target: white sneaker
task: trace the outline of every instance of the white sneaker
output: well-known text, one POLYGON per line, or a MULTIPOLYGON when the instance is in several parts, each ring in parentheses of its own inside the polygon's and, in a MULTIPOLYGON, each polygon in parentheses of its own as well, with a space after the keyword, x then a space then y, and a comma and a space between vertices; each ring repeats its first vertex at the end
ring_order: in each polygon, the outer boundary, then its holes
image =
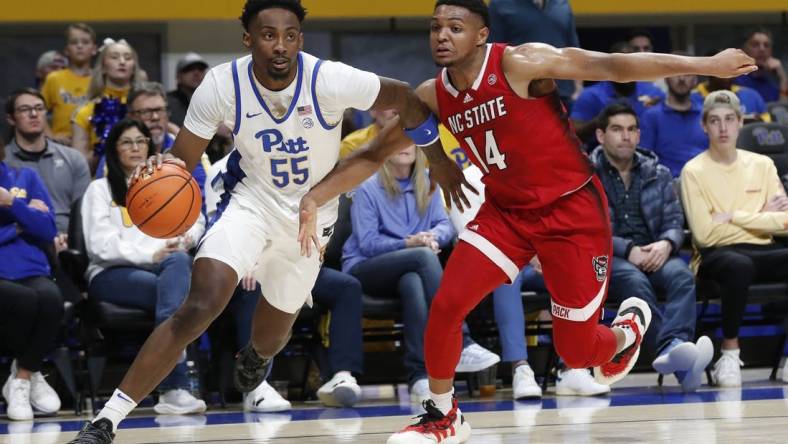
POLYGON ((154 411, 158 414, 166 414, 181 415, 205 412, 207 408, 206 403, 202 400, 195 397, 189 392, 183 389, 174 389, 166 392, 159 397, 159 401, 154 407, 154 411))
POLYGON ((488 368, 500 362, 500 357, 496 354, 486 349, 475 343, 472 344, 464 348, 461 353, 460 359, 455 369, 456 373, 471 373, 480 371, 488 368))
POLYGON ((523 364, 516 367, 513 376, 513 397, 517 400, 538 398, 542 398, 542 390, 535 380, 534 373, 528 364, 523 364))
POLYGON ((264 380, 260 385, 251 392, 245 393, 243 403, 244 411, 253 412, 265 413, 286 411, 292 408, 291 403, 279 394, 280 393, 264 380))
POLYGON ((783 365, 782 370, 781 380, 786 383, 788 383, 788 358, 785 358, 783 365))
POLYGON ((35 410, 47 415, 55 414, 60 410, 61 404, 61 400, 56 392, 47 382, 41 372, 34 372, 31 378, 31 388, 30 401, 31 405, 35 410))
POLYGON ((664 375, 673 373, 677 371, 689 371, 698 357, 698 350, 696 344, 689 342, 683 342, 677 345, 667 353, 663 353, 654 360, 652 364, 653 368, 659 373, 664 375))
POLYGON ((561 396, 595 396, 609 393, 611 389, 609 385, 601 384, 596 381, 588 369, 566 369, 558 372, 556 380, 556 395, 561 396))
POLYGON ((34 416, 32 407, 30 403, 31 381, 19 378, 9 378, 3 388, 3 395, 7 402, 7 415, 9 419, 19 421, 32 420, 34 416))
POLYGON ((723 353, 714 366, 712 373, 712 378, 717 386, 722 387, 741 387, 741 367, 744 363, 737 357, 730 354, 723 353))
POLYGON ((697 351, 697 356, 691 367, 680 382, 684 392, 692 392, 697 390, 702 384, 702 378, 706 369, 714 356, 714 351, 712 342, 708 336, 701 336, 695 344, 697 351))
POLYGON ((421 404, 425 401, 430 400, 429 383, 427 378, 423 378, 416 381, 412 386, 410 390, 410 395, 411 402, 421 404))
POLYGON ((387 444, 460 444, 468 441, 471 434, 471 427, 462 414, 458 407, 456 399, 452 399, 453 405, 451 411, 446 415, 436 408, 432 401, 425 402, 423 406, 427 413, 420 415, 418 423, 408 426, 388 438, 387 444))
POLYGON ((355 378, 348 371, 342 371, 336 373, 331 379, 320 387, 317 392, 317 396, 324 405, 330 407, 343 407, 348 408, 354 406, 361 398, 362 391, 355 378))

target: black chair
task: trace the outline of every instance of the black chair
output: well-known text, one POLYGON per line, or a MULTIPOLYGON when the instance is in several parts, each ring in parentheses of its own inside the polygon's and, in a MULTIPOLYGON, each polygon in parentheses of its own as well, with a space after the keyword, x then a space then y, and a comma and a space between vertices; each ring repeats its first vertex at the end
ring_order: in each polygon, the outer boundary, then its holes
MULTIPOLYGON (((331 239, 326 247, 324 258, 324 266, 341 271, 342 248, 352 232, 352 224, 350 211, 352 203, 351 198, 344 194, 340 198, 339 203, 338 218, 331 239)), ((364 293, 362 297, 363 303, 363 316, 369 319, 386 320, 390 319, 401 320, 401 301, 397 298, 386 298, 379 295, 371 295, 364 293)), ((398 339, 402 336, 394 338, 388 337, 383 340, 398 339)))
POLYGON ((69 227, 69 249, 61 252, 58 257, 64 270, 84 295, 84 299, 78 303, 76 308, 80 321, 80 339, 86 359, 89 396, 94 401, 106 364, 108 347, 106 337, 118 334, 133 335, 144 339, 154 328, 154 318, 153 313, 138 309, 119 306, 108 302, 97 301, 87 296, 88 285, 85 275, 89 262, 84 238, 80 199, 72 205, 69 227))
POLYGON ((771 102, 767 104, 767 109, 771 116, 773 122, 778 123, 784 125, 788 125, 788 102, 782 101, 778 101, 776 102, 771 102))
POLYGON ((765 155, 771 158, 775 164, 779 176, 784 185, 788 185, 788 126, 775 123, 767 123, 758 122, 745 125, 741 130, 737 142, 737 146, 749 151, 765 155))

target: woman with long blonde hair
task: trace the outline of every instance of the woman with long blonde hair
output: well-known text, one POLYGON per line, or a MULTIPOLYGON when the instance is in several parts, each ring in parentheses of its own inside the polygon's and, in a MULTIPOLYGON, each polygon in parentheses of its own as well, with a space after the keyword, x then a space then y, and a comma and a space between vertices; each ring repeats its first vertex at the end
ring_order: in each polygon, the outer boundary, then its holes
MULTIPOLYGON (((360 281, 365 292, 401 299, 405 350, 405 363, 412 400, 419 402, 429 397, 423 352, 423 338, 429 306, 437 290, 443 271, 437 253, 450 245, 455 236, 455 231, 446 214, 440 192, 430 194, 425 155, 413 145, 388 158, 379 172, 360 185, 353 195, 351 214, 353 231, 343 247, 342 270, 354 276, 360 281)), ((464 346, 460 363, 457 367, 458 372, 475 372, 489 367, 501 360, 498 356, 471 341, 466 325, 464 328, 464 346)))
POLYGON ((105 39, 92 70, 88 93, 88 102, 76 110, 72 122, 72 146, 84 154, 90 164, 92 173, 96 171, 98 160, 103 152, 103 145, 112 126, 126 115, 126 99, 129 91, 135 83, 145 80, 145 75, 139 65, 138 55, 131 45, 124 40, 105 39))

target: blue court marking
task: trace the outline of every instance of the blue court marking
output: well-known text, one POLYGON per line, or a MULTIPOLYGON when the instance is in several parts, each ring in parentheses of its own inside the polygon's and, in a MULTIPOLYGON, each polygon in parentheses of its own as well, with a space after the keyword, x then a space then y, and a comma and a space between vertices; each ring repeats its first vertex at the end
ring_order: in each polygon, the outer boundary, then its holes
MULTIPOLYGON (((665 388, 636 388, 616 389, 611 396, 598 398, 562 397, 559 401, 555 398, 547 398, 540 401, 520 402, 510 400, 464 401, 459 405, 464 413, 504 411, 513 411, 516 405, 520 407, 531 405, 535 408, 541 403, 541 409, 573 408, 588 407, 590 403, 609 402, 610 407, 625 406, 676 404, 689 403, 710 403, 722 401, 747 401, 785 399, 788 395, 788 386, 771 386, 773 387, 747 388, 741 390, 741 397, 737 396, 737 390, 704 390, 688 394, 682 393, 677 387, 665 388)), ((366 406, 349 409, 334 409, 318 408, 296 409, 286 412, 265 414, 261 413, 226 412, 207 413, 205 425, 239 424, 251 422, 264 421, 267 416, 277 417, 290 416, 290 421, 300 421, 324 419, 339 419, 396 416, 415 417, 411 406, 391 405, 381 406, 366 406)), ((187 423, 158 424, 153 416, 127 417, 120 425, 121 429, 153 428, 190 425, 187 423)), ((44 419, 35 424, 54 423, 60 424, 62 432, 77 431, 82 427, 84 420, 53 421, 44 419)), ((8 422, 0 423, 0 435, 9 433, 8 422)))

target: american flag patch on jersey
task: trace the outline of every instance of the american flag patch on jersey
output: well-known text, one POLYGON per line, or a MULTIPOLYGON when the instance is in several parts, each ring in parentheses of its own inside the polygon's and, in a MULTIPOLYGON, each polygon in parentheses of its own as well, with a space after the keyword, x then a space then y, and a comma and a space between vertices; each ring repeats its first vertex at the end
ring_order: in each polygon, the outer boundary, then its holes
POLYGON ((299 116, 303 116, 312 114, 313 110, 311 105, 304 105, 306 106, 301 106, 297 107, 297 111, 299 116))

